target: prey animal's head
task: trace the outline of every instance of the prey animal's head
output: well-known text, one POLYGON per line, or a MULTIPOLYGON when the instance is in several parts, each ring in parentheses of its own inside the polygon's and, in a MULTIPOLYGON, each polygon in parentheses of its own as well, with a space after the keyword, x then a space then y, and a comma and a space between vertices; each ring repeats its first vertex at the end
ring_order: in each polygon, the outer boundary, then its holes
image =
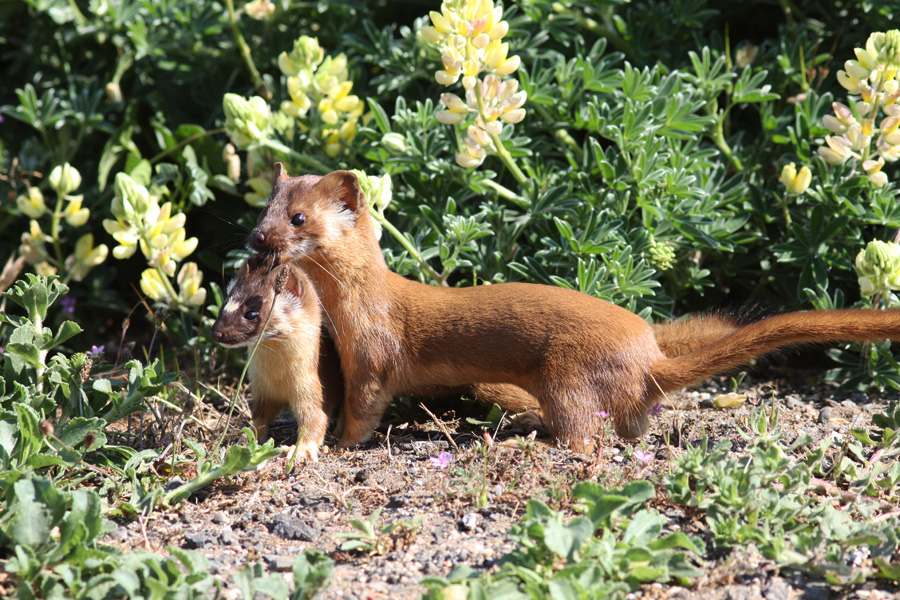
POLYGON ((281 163, 276 163, 271 195, 250 236, 250 244, 253 250, 267 256, 274 265, 292 261, 315 260, 337 246, 342 238, 354 230, 360 222, 368 223, 368 207, 356 175, 347 171, 336 171, 324 176, 308 175, 290 178, 285 172, 281 163))
POLYGON ((254 344, 265 326, 264 340, 285 336, 293 329, 297 319, 303 318, 310 312, 309 319, 320 319, 318 300, 305 276, 296 266, 288 265, 274 267, 262 257, 257 255, 250 258, 241 268, 237 276, 230 284, 226 300, 210 332, 215 341, 226 347, 240 347, 254 344))

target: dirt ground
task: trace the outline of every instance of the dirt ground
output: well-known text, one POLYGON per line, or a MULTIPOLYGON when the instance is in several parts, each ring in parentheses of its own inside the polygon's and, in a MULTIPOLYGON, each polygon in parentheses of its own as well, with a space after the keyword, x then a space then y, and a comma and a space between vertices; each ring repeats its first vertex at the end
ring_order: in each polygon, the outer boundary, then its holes
MULTIPOLYGON (((644 463, 627 456, 629 444, 610 435, 602 452, 588 457, 549 446, 534 415, 503 419, 499 430, 492 427, 487 471, 482 466, 483 429, 466 421, 459 410, 429 407, 442 421, 438 425, 425 411, 408 408, 390 413, 372 442, 360 450, 340 451, 326 449, 317 464, 305 464, 286 474, 284 457, 271 460, 263 469, 221 481, 170 512, 155 512, 148 518, 124 523, 103 542, 123 548, 164 552, 166 545, 195 550, 207 556, 214 570, 231 585, 229 574, 244 563, 263 560, 270 572, 289 574, 295 555, 306 548, 320 550, 335 560, 335 579, 320 599, 415 599, 423 592, 422 577, 447 574, 458 563, 480 570, 492 569, 497 560, 514 548, 506 531, 523 516, 528 499, 538 497, 557 510, 569 510, 569 491, 576 482, 592 478, 611 488, 638 478, 658 482, 680 450, 707 435, 712 443, 728 437, 738 450, 745 445, 737 430, 755 404, 776 402, 788 439, 805 432, 816 438, 848 435, 851 427, 868 425, 872 414, 886 407, 886 398, 838 392, 826 385, 789 383, 744 383, 739 390, 750 398, 739 408, 718 409, 712 398, 732 390, 726 378, 674 396, 656 417, 643 446, 654 458, 644 463), (365 518, 382 507, 378 525, 400 522, 372 553, 340 550, 353 518, 365 518), (452 456, 446 466, 439 465, 442 451, 452 456)), ((652 584, 631 595, 635 598, 721 599, 858 598, 869 600, 900 596, 898 589, 885 583, 870 583, 858 589, 840 590, 794 573, 782 573, 763 557, 747 550, 727 556, 707 557, 706 574, 689 589, 652 584)), ((271 430, 277 442, 289 443, 296 430, 292 421, 275 421, 271 430)), ((657 508, 676 522, 683 516, 678 508, 663 502, 657 508)))

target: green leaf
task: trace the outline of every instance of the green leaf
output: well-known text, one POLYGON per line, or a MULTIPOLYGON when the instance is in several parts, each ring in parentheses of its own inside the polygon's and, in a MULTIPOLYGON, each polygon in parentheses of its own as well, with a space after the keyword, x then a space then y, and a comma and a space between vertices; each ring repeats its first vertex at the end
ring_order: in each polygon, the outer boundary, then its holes
POLYGON ((79 333, 83 331, 81 327, 76 322, 69 320, 65 320, 60 326, 56 334, 42 345, 41 350, 47 351, 51 350, 64 343, 79 333))
POLYGON ((545 525, 544 534, 544 542, 548 548, 559 556, 564 557, 569 561, 576 560, 576 555, 584 544, 593 534, 595 529, 591 520, 585 517, 579 517, 572 520, 567 524, 563 524, 561 520, 553 519, 545 525))

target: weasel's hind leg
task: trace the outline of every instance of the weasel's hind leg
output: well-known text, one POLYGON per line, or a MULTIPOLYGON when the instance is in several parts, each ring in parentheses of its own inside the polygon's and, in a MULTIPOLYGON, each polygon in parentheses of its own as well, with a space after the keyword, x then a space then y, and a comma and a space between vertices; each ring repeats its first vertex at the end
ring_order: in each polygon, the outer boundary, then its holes
POLYGON ((392 401, 392 396, 391 392, 380 387, 367 389, 358 387, 348 386, 347 393, 339 418, 339 426, 342 425, 339 447, 346 448, 353 447, 370 439, 375 429, 379 424, 384 413, 392 401))
POLYGON ((567 448, 577 452, 588 453, 593 449, 596 436, 599 432, 605 417, 602 412, 603 408, 599 406, 595 390, 590 389, 584 377, 575 377, 569 372, 566 377, 558 379, 553 378, 543 380, 533 392, 539 399, 545 423, 560 447, 567 448))

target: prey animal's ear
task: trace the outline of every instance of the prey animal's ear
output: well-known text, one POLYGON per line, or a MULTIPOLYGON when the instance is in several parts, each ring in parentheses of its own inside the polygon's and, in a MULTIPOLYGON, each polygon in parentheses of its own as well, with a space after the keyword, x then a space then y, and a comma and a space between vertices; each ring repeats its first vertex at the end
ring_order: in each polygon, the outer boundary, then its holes
POLYGON ((276 275, 275 286, 275 294, 288 293, 300 299, 303 292, 303 286, 296 274, 289 266, 282 266, 278 271, 276 275))
POLYGON ((335 171, 322 177, 316 186, 328 198, 337 203, 344 205, 351 211, 355 213, 362 207, 366 207, 366 200, 361 188, 357 177, 354 173, 347 171, 335 171))
POLYGON ((273 194, 283 181, 288 176, 285 171, 281 162, 276 162, 274 165, 274 172, 272 186, 273 194))

